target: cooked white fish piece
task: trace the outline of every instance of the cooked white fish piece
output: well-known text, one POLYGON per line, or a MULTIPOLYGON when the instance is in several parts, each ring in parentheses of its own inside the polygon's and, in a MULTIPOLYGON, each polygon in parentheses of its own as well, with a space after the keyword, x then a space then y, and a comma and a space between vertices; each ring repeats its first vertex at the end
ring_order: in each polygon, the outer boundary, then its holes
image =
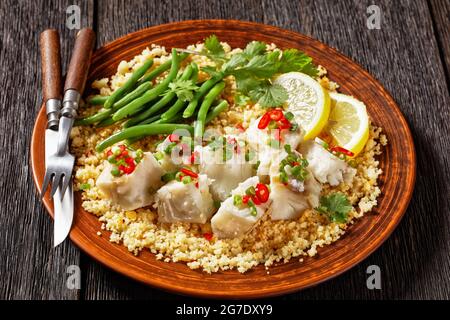
POLYGON ((233 197, 236 195, 244 195, 246 190, 251 186, 256 187, 260 180, 256 175, 239 184, 238 187, 231 192, 231 196, 222 203, 218 211, 211 220, 211 224, 213 232, 218 238, 235 238, 243 235, 250 230, 265 213, 270 203, 270 200, 265 203, 256 206, 256 214, 252 215, 251 210, 247 206, 239 207, 235 206, 233 197))
POLYGON ((185 184, 179 181, 173 180, 168 183, 159 189, 156 195, 156 203, 158 214, 158 221, 166 223, 181 222, 198 223, 205 224, 215 211, 213 199, 209 191, 209 181, 206 175, 199 174, 198 177, 198 188, 195 182, 185 184))
POLYGON ((141 161, 136 166, 135 170, 131 173, 116 177, 111 174, 112 166, 108 161, 105 161, 105 167, 96 182, 97 186, 113 204, 116 204, 125 210, 132 210, 146 206, 154 202, 154 194, 158 188, 162 185, 161 178, 164 172, 160 165, 151 152, 145 152, 141 161))
MULTIPOLYGON (((292 168, 287 164, 284 169, 288 176, 288 182, 285 184, 280 181, 280 164, 275 163, 271 166, 270 173, 270 184, 271 213, 272 220, 285 220, 298 218, 306 209, 313 208, 318 206, 321 189, 321 185, 313 176, 309 169, 306 179, 303 181, 297 179, 291 175, 292 168)), ((283 151, 282 160, 288 156, 287 152, 283 151)), ((293 150, 292 153, 298 156, 302 156, 297 151, 293 150)))
POLYGON ((272 143, 275 134, 275 130, 269 131, 269 129, 259 129, 258 124, 261 118, 261 117, 252 121, 245 133, 247 142, 252 148, 256 150, 259 162, 257 173, 258 176, 263 177, 269 175, 270 168, 273 163, 279 163, 280 159, 283 155, 284 145, 289 144, 292 149, 296 149, 303 140, 304 133, 300 126, 298 127, 296 131, 282 130, 281 137, 281 142, 279 145, 272 143))
MULTIPOLYGON (((222 201, 229 197, 232 190, 236 188, 240 182, 244 181, 253 175, 253 164, 245 159, 245 150, 241 149, 225 150, 221 148, 215 148, 210 145, 206 145, 208 146, 196 148, 196 154, 200 154, 200 162, 199 169, 200 173, 205 174, 212 180, 210 187, 210 190, 214 198, 214 199, 222 201), (228 152, 230 156, 224 156, 224 152, 228 152)), ((225 136, 225 139, 232 139, 238 143, 241 141, 234 136, 225 136)))
POLYGON ((176 171, 181 168, 182 164, 189 164, 190 156, 190 146, 183 142, 174 142, 170 141, 171 134, 162 141, 162 142, 157 145, 156 149, 158 161, 165 172, 172 172, 176 171), (170 148, 172 144, 173 148, 170 148))
POLYGON ((314 177, 310 176, 305 181, 305 187, 303 192, 294 191, 289 185, 285 185, 277 181, 278 182, 273 181, 270 185, 271 189, 270 198, 272 202, 271 205, 271 216, 272 220, 282 220, 295 219, 301 216, 302 213, 307 209, 318 207, 321 188, 321 184, 316 181, 314 177))
POLYGON ((356 169, 352 168, 344 161, 340 159, 328 151, 321 145, 314 141, 307 141, 300 146, 300 152, 305 156, 309 163, 308 169, 312 172, 315 178, 322 183, 328 183, 332 186, 336 186, 343 182, 350 183, 353 179, 356 173, 356 169))

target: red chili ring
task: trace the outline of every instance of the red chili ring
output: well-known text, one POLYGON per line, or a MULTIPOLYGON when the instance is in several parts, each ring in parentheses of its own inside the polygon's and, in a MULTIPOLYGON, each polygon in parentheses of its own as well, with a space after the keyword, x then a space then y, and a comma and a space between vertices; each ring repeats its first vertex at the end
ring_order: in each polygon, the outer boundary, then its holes
POLYGON ((258 129, 262 129, 260 130, 266 129, 269 124, 271 119, 270 120, 270 115, 267 113, 263 115, 258 124, 258 129))

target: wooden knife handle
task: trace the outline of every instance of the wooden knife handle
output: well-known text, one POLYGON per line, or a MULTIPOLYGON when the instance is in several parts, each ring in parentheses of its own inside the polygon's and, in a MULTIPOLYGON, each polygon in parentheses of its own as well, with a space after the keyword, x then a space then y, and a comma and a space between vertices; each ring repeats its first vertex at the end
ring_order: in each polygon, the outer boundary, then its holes
POLYGON ((61 99, 62 97, 61 63, 60 58, 60 44, 58 31, 54 29, 50 29, 43 31, 40 35, 41 64, 42 76, 43 98, 44 102, 50 99, 61 99))
POLYGON ((95 43, 95 33, 92 29, 88 28, 84 28, 78 32, 75 44, 66 77, 64 91, 71 89, 76 90, 79 94, 83 93, 89 69, 90 66, 90 62, 95 43))

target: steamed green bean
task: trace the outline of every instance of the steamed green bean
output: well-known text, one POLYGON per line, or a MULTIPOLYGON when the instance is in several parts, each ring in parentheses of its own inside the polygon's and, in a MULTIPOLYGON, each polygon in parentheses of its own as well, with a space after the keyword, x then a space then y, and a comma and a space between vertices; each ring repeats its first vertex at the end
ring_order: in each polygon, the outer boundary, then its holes
POLYGON ((143 106, 147 103, 157 98, 167 89, 169 85, 175 78, 179 69, 179 62, 178 56, 174 48, 172 51, 172 60, 171 69, 167 77, 153 88, 145 93, 140 97, 134 100, 114 113, 113 118, 115 120, 120 120, 134 114, 143 106))
POLYGON ((152 65, 153 63, 153 59, 149 59, 140 67, 135 71, 132 74, 128 80, 119 88, 112 93, 109 97, 104 104, 104 107, 108 109, 112 107, 116 100, 117 101, 121 97, 128 92, 133 89, 134 86, 138 81, 146 72, 152 65))
POLYGON ((131 139, 137 137, 143 137, 151 135, 165 134, 169 134, 174 132, 175 130, 180 129, 188 130, 192 134, 193 130, 192 126, 184 124, 149 124, 147 125, 140 125, 125 129, 112 135, 98 144, 96 147, 96 152, 101 152, 107 148, 119 142, 127 139, 131 139))

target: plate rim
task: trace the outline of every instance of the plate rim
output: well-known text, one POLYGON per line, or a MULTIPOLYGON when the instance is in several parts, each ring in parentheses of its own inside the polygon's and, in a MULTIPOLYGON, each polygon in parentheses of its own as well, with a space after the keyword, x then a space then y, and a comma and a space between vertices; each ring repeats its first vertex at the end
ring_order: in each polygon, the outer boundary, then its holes
MULTIPOLYGON (((359 64, 336 49, 322 42, 311 37, 295 31, 255 22, 227 19, 206 19, 202 20, 187 20, 157 25, 141 29, 121 36, 97 49, 94 54, 93 59, 123 40, 166 27, 180 27, 184 26, 195 28, 197 24, 216 24, 220 26, 228 24, 238 24, 262 28, 264 32, 276 31, 306 38, 313 42, 319 43, 343 59, 351 61, 366 77, 370 78, 385 97, 384 99, 391 101, 390 105, 398 115, 408 139, 407 144, 411 149, 411 161, 408 169, 410 173, 408 191, 396 216, 396 221, 388 226, 388 230, 384 233, 383 237, 379 240, 354 261, 339 269, 335 272, 307 285, 299 286, 294 283, 290 283, 281 289, 275 290, 263 290, 246 292, 237 297, 234 292, 232 296, 222 293, 211 292, 189 287, 175 287, 169 284, 137 275, 127 273, 126 265, 111 263, 107 258, 95 255, 95 251, 82 243, 79 228, 73 228, 70 233, 70 238, 78 248, 103 265, 129 278, 136 280, 141 283, 175 293, 206 298, 226 298, 247 299, 282 295, 313 287, 340 275, 362 262, 383 244, 391 235, 402 219, 407 209, 413 194, 416 178, 416 153, 412 133, 407 121, 398 105, 391 95, 378 80, 359 64)), ((36 145, 38 125, 38 119, 45 117, 45 107, 41 104, 33 129, 30 147, 30 158, 33 180, 39 194, 41 189, 36 168, 37 164, 36 145)), ((48 214, 53 218, 53 207, 48 197, 44 197, 43 201, 48 214)))

